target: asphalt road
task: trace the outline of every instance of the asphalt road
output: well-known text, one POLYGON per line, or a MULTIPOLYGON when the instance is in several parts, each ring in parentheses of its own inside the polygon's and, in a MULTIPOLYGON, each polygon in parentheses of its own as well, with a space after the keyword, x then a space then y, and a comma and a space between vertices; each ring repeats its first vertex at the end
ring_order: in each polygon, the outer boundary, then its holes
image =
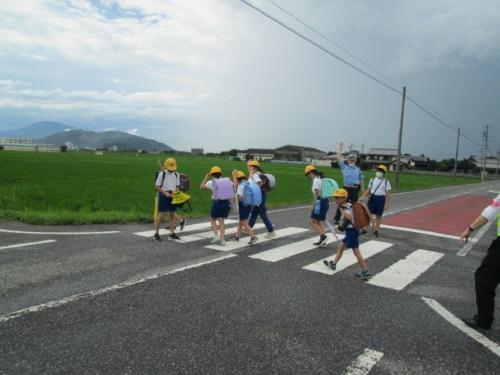
MULTIPOLYGON (((372 247, 387 246, 384 250, 368 258, 369 267, 375 277, 422 248, 441 257, 400 290, 362 282, 352 276, 358 269, 355 264, 331 276, 303 268, 335 253, 336 242, 322 249, 301 250, 314 234, 307 230, 249 247, 224 252, 207 248, 209 239, 192 237, 209 229, 180 233, 185 238, 192 238, 190 243, 158 242, 135 233, 152 229, 144 225, 56 227, 36 227, 19 223, 0 221, 0 373, 134 373, 225 374, 296 373, 319 374, 353 373, 353 367, 363 367, 372 374, 495 374, 500 367, 500 355, 478 343, 432 309, 422 297, 434 300, 458 318, 471 316, 475 311, 473 273, 479 264, 489 243, 496 235, 493 225, 465 257, 456 256, 462 245, 454 238, 384 228, 378 240, 369 235, 362 238, 368 254, 372 247), (267 249, 274 257, 278 247, 282 255, 269 262, 258 257, 267 249), (377 360, 357 359, 366 349, 378 354, 377 360), (81 232, 107 232, 115 233, 87 234, 81 232), (55 242, 28 244, 51 240, 55 242)), ((500 183, 491 183, 395 195, 390 214, 426 206, 466 193, 483 196, 494 196, 489 191, 500 191, 500 183)), ((293 207, 270 213, 276 228, 308 228, 308 208, 293 207)), ((483 336, 500 345, 500 326, 498 322, 483 336)), ((455 212, 449 212, 452 224, 455 212)))

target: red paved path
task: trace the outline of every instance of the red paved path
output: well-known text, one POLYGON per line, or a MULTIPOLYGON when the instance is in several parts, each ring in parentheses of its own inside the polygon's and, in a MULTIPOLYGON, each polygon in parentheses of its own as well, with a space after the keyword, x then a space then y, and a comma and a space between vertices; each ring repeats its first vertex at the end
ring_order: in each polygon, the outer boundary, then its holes
POLYGON ((408 211, 388 217, 383 219, 383 224, 436 232, 451 235, 460 235, 464 229, 475 219, 492 200, 490 196, 482 196, 467 194, 452 198, 420 208, 408 211))

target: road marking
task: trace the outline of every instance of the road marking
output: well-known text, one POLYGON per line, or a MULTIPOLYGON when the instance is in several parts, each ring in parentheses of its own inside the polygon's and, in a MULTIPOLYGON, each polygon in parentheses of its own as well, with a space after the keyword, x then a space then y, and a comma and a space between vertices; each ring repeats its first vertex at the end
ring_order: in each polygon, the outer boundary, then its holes
MULTIPOLYGON (((193 232, 195 231, 209 229, 211 228, 211 222, 200 222, 202 223, 191 224, 186 226, 182 232, 177 232, 180 233, 193 232)), ((136 232, 132 234, 143 237, 153 237, 155 230, 150 230, 146 231, 136 232)), ((224 221, 226 225, 236 224, 239 221, 229 219, 224 221)), ((159 231, 159 235, 166 235, 170 234, 170 231, 164 228, 159 231)))
POLYGON ((475 236, 471 238, 469 238, 469 241, 458 251, 457 255, 465 257, 473 247, 475 243, 477 243, 488 230, 493 223, 493 221, 489 222, 479 229, 475 236))
MULTIPOLYGON (((357 260, 351 250, 345 250, 343 256, 337 265, 336 270, 332 270, 332 269, 323 264, 323 260, 333 260, 335 254, 316 262, 303 267, 302 268, 306 270, 323 273, 329 275, 333 275, 347 268, 348 267, 357 263, 357 260)), ((360 250, 362 254, 365 259, 377 254, 390 247, 394 244, 373 240, 360 244, 360 250)))
POLYGON ((30 313, 38 312, 63 305, 86 298, 96 296, 146 282, 151 280, 181 272, 187 270, 228 259, 237 256, 236 254, 229 254, 224 256, 192 264, 175 269, 133 280, 96 290, 77 294, 64 298, 52 301, 16 311, 11 313, 0 316, 0 323, 8 321, 30 313))
POLYGON ((434 299, 422 297, 426 304, 440 315, 446 320, 458 329, 476 341, 490 350, 499 357, 500 355, 500 346, 496 343, 486 337, 476 330, 468 326, 461 320, 455 316, 446 309, 434 299))
MULTIPOLYGON (((460 236, 451 235, 435 232, 416 229, 412 228, 395 226, 389 225, 384 225, 384 224, 380 226, 383 228, 409 232, 433 236, 437 236, 438 237, 451 239, 458 240, 460 239, 460 236)), ((472 241, 476 242, 477 241, 473 239, 472 241)))
POLYGON ((0 246, 0 250, 4 250, 9 249, 22 247, 33 246, 41 244, 52 243, 57 241, 55 240, 46 240, 42 241, 26 243, 23 243, 10 245, 4 246, 0 246))
POLYGON ((346 370, 344 373, 346 375, 364 375, 368 374, 373 367, 380 361, 384 354, 380 352, 369 349, 365 349, 365 351, 360 355, 357 358, 346 370))
MULTIPOLYGON (((246 241, 240 241, 228 241, 225 246, 216 245, 212 245, 204 246, 207 248, 215 250, 224 251, 226 252, 241 249, 250 246, 246 241)), ((275 230, 276 236, 273 240, 279 239, 285 237, 301 233, 307 232, 310 230, 308 229, 293 227, 288 227, 283 229, 275 230)), ((271 240, 260 235, 258 240, 257 245, 264 242, 270 241, 271 240)))
POLYGON ((444 254, 428 250, 418 249, 410 254, 404 259, 400 260, 392 265, 388 268, 372 277, 367 283, 385 288, 397 290, 401 290, 415 280, 441 258, 444 254))
POLYGON ((25 234, 46 235, 92 235, 109 234, 122 233, 119 231, 111 231, 89 232, 44 232, 24 231, 14 230, 0 229, 0 232, 9 233, 25 234))
MULTIPOLYGON (((214 235, 212 231, 208 231, 206 232, 198 233, 190 235, 184 235, 186 236, 181 235, 181 240, 177 240, 174 242, 184 243, 188 243, 198 241, 205 239, 209 239, 213 237, 214 235)), ((232 227, 234 228, 226 228, 225 232, 225 236, 227 240, 227 236, 236 233, 237 229, 237 227, 232 227)), ((254 230, 258 230, 263 228, 266 226, 265 225, 261 223, 254 225, 254 230)))
MULTIPOLYGON (((313 244, 313 242, 318 241, 318 236, 312 238, 278 247, 265 251, 255 254, 248 256, 251 258, 258 259, 271 262, 276 262, 296 255, 307 251, 320 248, 318 246, 313 244)), ((328 235, 329 243, 333 243, 338 241, 332 236, 328 235)))
MULTIPOLYGON (((463 195, 471 193, 471 191, 466 191, 464 192, 458 193, 447 197, 443 197, 432 200, 411 206, 395 210, 390 210, 385 213, 384 214, 385 217, 390 216, 404 212, 434 204, 439 202, 457 197, 463 195)), ((435 189, 431 189, 427 190, 422 190, 409 192, 399 193, 400 194, 401 194, 430 191, 435 189)), ((397 194, 392 194, 395 195, 397 194)))

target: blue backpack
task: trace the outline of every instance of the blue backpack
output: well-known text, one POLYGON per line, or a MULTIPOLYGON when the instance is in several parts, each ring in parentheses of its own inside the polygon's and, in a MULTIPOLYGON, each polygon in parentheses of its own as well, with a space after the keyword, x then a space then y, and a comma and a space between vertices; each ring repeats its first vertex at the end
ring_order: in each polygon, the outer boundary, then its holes
POLYGON ((244 188, 243 193, 243 205, 248 207, 249 206, 259 206, 262 202, 262 193, 260 188, 258 184, 254 183, 244 182, 243 184, 244 188))

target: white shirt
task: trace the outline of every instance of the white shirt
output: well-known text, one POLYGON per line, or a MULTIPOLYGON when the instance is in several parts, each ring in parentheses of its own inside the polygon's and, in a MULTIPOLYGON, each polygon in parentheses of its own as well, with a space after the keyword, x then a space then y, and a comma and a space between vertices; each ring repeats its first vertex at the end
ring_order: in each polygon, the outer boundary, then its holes
POLYGON ((391 186, 389 181, 384 178, 381 179, 377 177, 374 178, 369 181, 369 186, 371 194, 378 196, 384 196, 388 193, 387 192, 391 190, 391 186))
POLYGON ((241 197, 244 197, 244 184, 242 183, 240 183, 237 188, 237 195, 241 197))
POLYGON ((481 215, 489 221, 491 221, 495 219, 500 212, 500 193, 492 202, 489 206, 484 209, 481 215))
POLYGON ((313 194, 315 194, 315 190, 317 190, 321 196, 322 185, 322 181, 321 178, 317 177, 314 177, 312 185, 312 190, 313 194))
POLYGON ((255 172, 250 178, 249 181, 258 184, 261 182, 260 174, 259 172, 255 172))
POLYGON ((213 187, 213 182, 214 181, 211 180, 207 181, 205 185, 207 189, 209 189, 212 193, 212 197, 213 201, 215 199, 213 191, 214 190, 213 187))
POLYGON ((159 173, 156 182, 156 186, 160 188, 165 191, 176 191, 178 187, 180 184, 180 178, 178 172, 173 172, 165 171, 159 173), (165 172, 165 176, 164 181, 163 176, 165 172), (162 179, 163 183, 162 185, 162 179))

